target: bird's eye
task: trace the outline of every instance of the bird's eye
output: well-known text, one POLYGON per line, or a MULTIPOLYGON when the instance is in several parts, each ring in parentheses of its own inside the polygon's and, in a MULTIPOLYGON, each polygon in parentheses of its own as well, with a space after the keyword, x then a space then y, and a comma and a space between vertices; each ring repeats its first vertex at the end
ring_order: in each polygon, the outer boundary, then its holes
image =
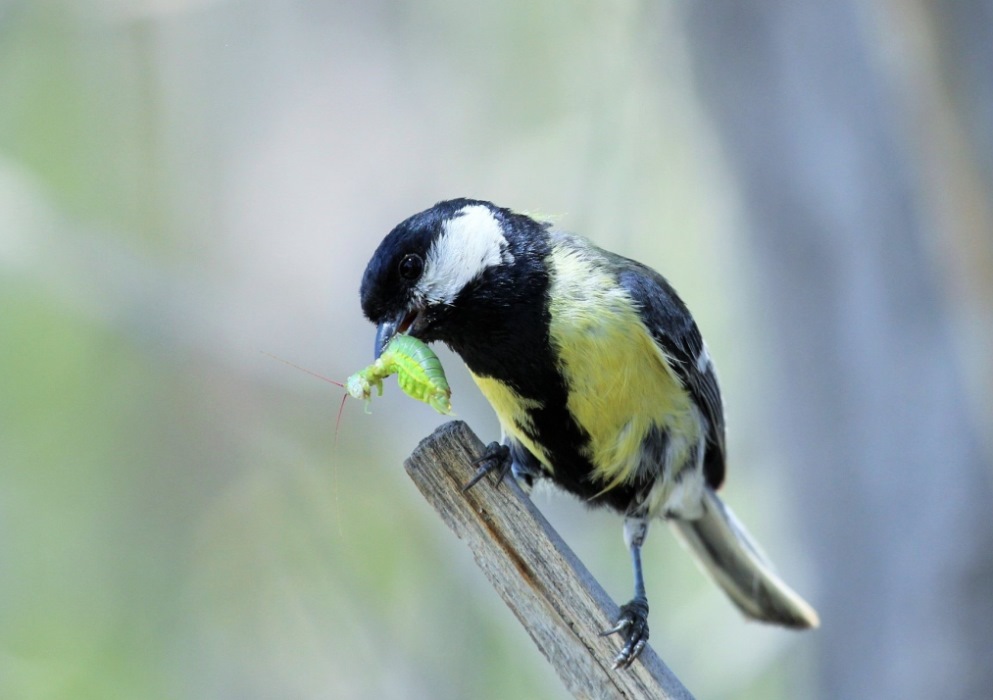
POLYGON ((406 254, 400 262, 398 270, 401 277, 408 280, 415 280, 420 276, 423 270, 423 260, 418 254, 406 254))

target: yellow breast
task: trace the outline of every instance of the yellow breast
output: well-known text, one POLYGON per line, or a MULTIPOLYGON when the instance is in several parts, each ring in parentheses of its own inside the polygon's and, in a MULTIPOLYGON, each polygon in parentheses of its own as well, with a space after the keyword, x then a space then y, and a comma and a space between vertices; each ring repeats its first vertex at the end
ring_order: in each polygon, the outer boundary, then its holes
MULTIPOLYGON (((606 491, 635 478, 642 463, 642 444, 650 431, 661 429, 669 434, 670 461, 682 462, 698 442, 701 426, 693 402, 639 316, 632 299, 603 265, 598 265, 589 257, 597 252, 579 247, 564 253, 560 249, 550 260, 550 340, 568 390, 567 409, 590 439, 583 453, 593 466, 593 476, 606 491)), ((541 402, 523 397, 499 380, 474 376, 476 383, 497 414, 503 431, 526 447, 554 476, 553 457, 527 435, 536 433, 529 412, 541 407, 541 402)), ((664 499, 667 487, 659 491, 656 499, 664 499)))
POLYGON ((536 433, 529 411, 542 407, 539 401, 522 397, 509 386, 495 379, 480 377, 474 374, 473 378, 479 388, 496 413, 502 429, 504 433, 514 438, 532 453, 550 473, 554 473, 552 462, 544 447, 534 442, 520 426, 532 434, 536 433))
POLYGON ((641 449, 644 438, 654 426, 686 439, 673 443, 687 446, 696 442, 700 427, 690 398, 666 358, 645 327, 629 295, 602 266, 594 265, 585 251, 578 250, 553 257, 552 273, 550 333, 569 392, 567 407, 579 424, 591 436, 587 454, 606 490, 633 479, 641 462, 641 449))

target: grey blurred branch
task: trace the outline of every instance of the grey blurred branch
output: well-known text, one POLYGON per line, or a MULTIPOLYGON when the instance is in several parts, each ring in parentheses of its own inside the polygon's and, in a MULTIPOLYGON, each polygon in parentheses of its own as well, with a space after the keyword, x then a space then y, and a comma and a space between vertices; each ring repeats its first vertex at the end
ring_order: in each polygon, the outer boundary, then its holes
POLYGON ((455 534, 468 544, 480 568, 552 665, 570 692, 577 698, 693 698, 650 647, 645 649, 640 660, 630 670, 614 671, 609 667, 617 649, 617 640, 598 637, 598 631, 607 628, 619 612, 615 604, 512 479, 506 479, 497 489, 489 480, 464 493, 460 489, 471 474, 469 464, 480 456, 484 446, 465 424, 456 420, 441 427, 419 445, 404 464, 409 476, 455 534))
MULTIPOLYGON (((989 696, 993 683, 993 541, 989 468, 969 408, 969 382, 956 351, 950 313, 955 299, 941 283, 933 250, 954 248, 944 227, 936 229, 926 207, 929 182, 918 144, 933 134, 911 138, 905 115, 946 110, 938 95, 914 91, 921 81, 906 81, 885 47, 894 27, 879 23, 866 4, 852 0, 743 3, 714 0, 687 4, 686 18, 697 88, 718 132, 737 181, 759 271, 756 280, 775 369, 776 437, 795 473, 795 495, 808 550, 824 585, 817 602, 825 623, 818 642, 819 687, 815 697, 838 699, 879 697, 963 699, 989 696)), ((954 15, 958 26, 977 27, 960 41, 989 32, 981 20, 991 12, 987 3, 930 3, 937 14, 953 5, 970 16, 954 15)), ((968 44, 984 64, 993 63, 989 41, 968 44)), ((955 180, 957 188, 982 191, 980 183, 955 180)), ((964 163, 955 172, 980 172, 964 163)), ((981 94, 990 92, 987 71, 981 94)))

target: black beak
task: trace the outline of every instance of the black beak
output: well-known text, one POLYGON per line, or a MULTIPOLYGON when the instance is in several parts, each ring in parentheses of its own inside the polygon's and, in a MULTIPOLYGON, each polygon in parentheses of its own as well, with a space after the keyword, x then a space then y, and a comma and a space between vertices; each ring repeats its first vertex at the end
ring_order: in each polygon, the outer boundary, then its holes
POLYGON ((392 319, 388 319, 378 324, 374 350, 374 360, 379 358, 395 335, 406 333, 416 337, 420 331, 424 330, 427 324, 425 313, 420 309, 415 309, 400 314, 392 319))
POLYGON ((374 349, 374 359, 378 359, 397 332, 398 327, 403 319, 403 318, 387 320, 381 323, 377 327, 374 349))

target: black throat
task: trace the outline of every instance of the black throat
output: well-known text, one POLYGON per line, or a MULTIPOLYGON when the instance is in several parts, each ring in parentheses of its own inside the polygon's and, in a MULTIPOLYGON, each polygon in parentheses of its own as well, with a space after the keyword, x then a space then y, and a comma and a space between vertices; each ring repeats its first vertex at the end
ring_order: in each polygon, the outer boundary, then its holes
POLYGON ((529 237, 527 248, 517 247, 513 264, 489 271, 463 292, 448 315, 440 339, 462 358, 474 375, 496 380, 508 386, 521 396, 540 403, 540 407, 529 411, 530 425, 516 425, 517 429, 542 446, 552 462, 554 483, 592 505, 604 505, 625 513, 635 496, 632 489, 621 488, 602 493, 603 485, 592 480, 593 466, 584 453, 590 437, 576 422, 567 408, 568 390, 558 367, 558 360, 549 336, 550 320, 549 304, 548 237, 542 229, 540 237, 529 237))
POLYGON ((556 385, 561 383, 549 337, 549 293, 550 280, 547 259, 550 255, 549 238, 546 229, 524 216, 522 221, 508 221, 503 224, 511 231, 508 240, 513 261, 487 270, 476 280, 468 285, 446 312, 442 327, 438 328, 438 337, 461 357, 476 376, 498 379, 523 396, 545 402, 549 395, 557 395, 556 385))

